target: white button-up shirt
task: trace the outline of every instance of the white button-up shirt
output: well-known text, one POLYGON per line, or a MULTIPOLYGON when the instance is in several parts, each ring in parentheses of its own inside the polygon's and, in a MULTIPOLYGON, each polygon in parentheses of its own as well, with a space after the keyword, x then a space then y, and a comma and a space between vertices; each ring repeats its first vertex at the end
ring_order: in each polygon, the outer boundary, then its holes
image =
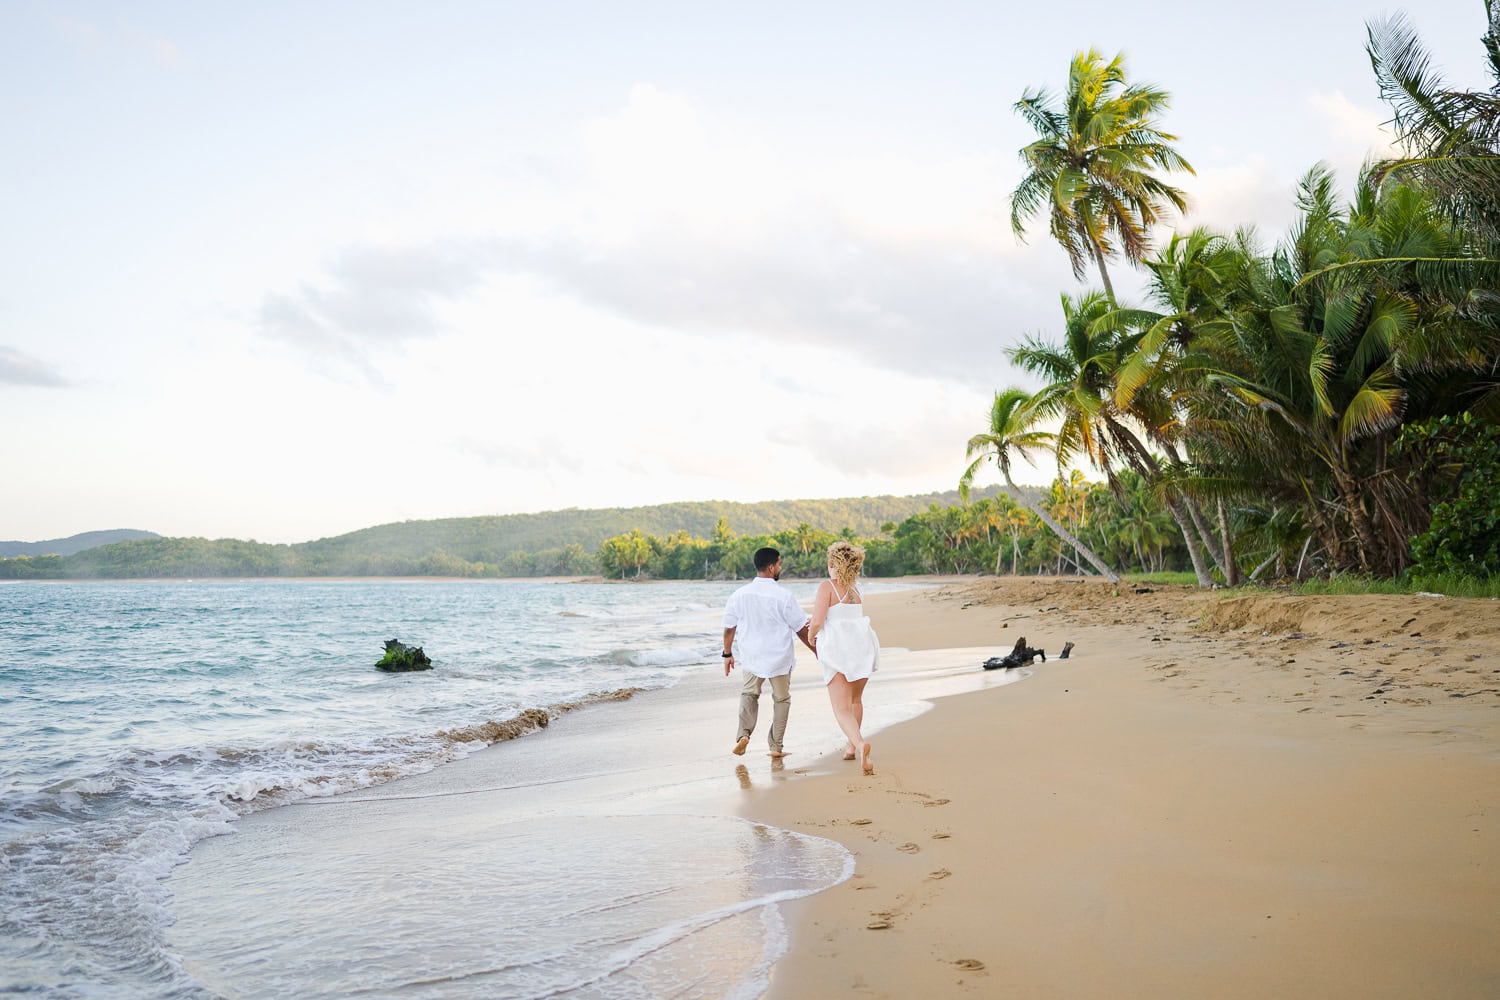
POLYGON ((726 605, 723 622, 725 628, 735 628, 736 664, 745 671, 764 678, 790 674, 795 663, 794 640, 797 632, 810 623, 810 617, 804 612, 791 592, 769 577, 758 577, 732 594, 726 605))

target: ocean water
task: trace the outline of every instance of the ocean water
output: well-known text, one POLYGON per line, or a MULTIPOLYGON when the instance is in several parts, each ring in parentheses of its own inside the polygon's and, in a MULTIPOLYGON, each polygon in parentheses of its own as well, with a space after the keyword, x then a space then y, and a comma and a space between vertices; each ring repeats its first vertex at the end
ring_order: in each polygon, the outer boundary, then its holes
MULTIPOLYGON (((296 994, 297 968, 226 965, 227 984, 196 980, 168 941, 175 917, 164 880, 199 841, 230 831, 247 813, 381 785, 394 778, 431 771, 526 729, 505 724, 530 709, 554 710, 632 689, 663 688, 718 661, 717 609, 736 584, 666 583, 643 586, 472 581, 19 583, 0 589, 0 952, 0 991, 47 997, 178 997, 296 994), (436 667, 420 674, 386 674, 372 669, 389 637, 424 646, 436 667)), ((512 872, 516 880, 555 889, 528 895, 520 883, 458 881, 452 888, 479 909, 505 899, 509 921, 485 924, 486 952, 511 958, 475 965, 473 949, 406 936, 412 954, 391 968, 425 967, 424 980, 404 982, 405 996, 661 996, 653 962, 683 969, 683 949, 715 954, 698 984, 675 982, 673 996, 718 996, 745 990, 743 969, 761 960, 778 933, 772 901, 812 892, 847 876, 847 854, 835 844, 722 817, 630 818, 643 843, 672 843, 654 824, 711 829, 723 849, 704 853, 686 868, 672 853, 621 849, 620 821, 602 817, 568 822, 565 838, 599 862, 589 879, 569 878, 570 866, 512 872), (734 957, 748 939, 760 958, 734 957), (610 884, 612 871, 629 871, 628 883, 610 884)), ((477 856, 565 836, 538 817, 454 846, 477 856)), ((313 941, 320 930, 312 909, 294 936, 313 941)), ((393 927, 421 926, 422 913, 391 913, 393 927)), ((343 992, 336 973, 324 970, 320 990, 343 992)), ((792 584, 800 600, 810 601, 813 584, 792 584)))

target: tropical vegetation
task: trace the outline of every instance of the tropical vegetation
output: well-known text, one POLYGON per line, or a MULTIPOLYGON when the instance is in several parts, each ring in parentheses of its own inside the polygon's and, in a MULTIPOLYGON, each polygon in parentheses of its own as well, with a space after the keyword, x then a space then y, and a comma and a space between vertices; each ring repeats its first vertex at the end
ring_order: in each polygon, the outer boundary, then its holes
POLYGON ((1488 28, 1482 40, 1495 86, 1490 92, 1453 91, 1435 75, 1410 23, 1400 15, 1369 26, 1367 47, 1382 94, 1391 105, 1402 157, 1366 165, 1346 197, 1329 167, 1312 165, 1298 186, 1296 223, 1284 239, 1268 247, 1249 227, 1227 233, 1194 227, 1149 244, 1164 205, 1182 202, 1155 172, 1188 168, 1155 120, 1169 100, 1159 88, 1127 84, 1122 58, 1106 63, 1093 50, 1075 57, 1061 103, 1033 89, 1015 107, 1042 137, 1020 153, 1029 172, 1012 197, 1013 226, 1047 206, 1050 230, 1081 277, 1088 258, 1098 264, 1104 289, 1063 296, 1060 333, 1030 335, 1007 353, 1014 364, 1041 382, 1037 390, 1007 389, 997 394, 990 428, 969 441, 1005 472, 1009 457, 1047 440, 1061 469, 1080 461, 1099 472, 1126 512, 1149 498, 1166 511, 1199 583, 1348 574, 1385 578, 1456 572, 1481 577, 1500 574, 1494 528, 1500 521, 1500 483, 1494 479, 1500 387, 1500 0, 1485 0, 1488 28), (1104 265, 1115 249, 1144 272, 1143 301, 1118 303, 1104 265))

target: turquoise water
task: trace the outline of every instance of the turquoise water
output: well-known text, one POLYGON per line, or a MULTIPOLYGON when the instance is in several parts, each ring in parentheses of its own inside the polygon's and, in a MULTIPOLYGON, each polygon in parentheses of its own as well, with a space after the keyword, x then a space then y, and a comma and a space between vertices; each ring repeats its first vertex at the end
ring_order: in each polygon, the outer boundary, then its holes
MULTIPOLYGON (((0 585, 0 630, 6 653, 0 676, 0 990, 47 996, 196 997, 218 993, 192 977, 166 943, 174 916, 163 880, 198 841, 229 831, 251 811, 367 787, 436 768, 481 749, 494 734, 486 725, 624 688, 659 688, 717 661, 717 610, 736 584, 668 583, 643 586, 493 582, 353 582, 257 581, 0 585), (424 646, 436 668, 419 674, 385 674, 372 669, 389 637, 424 646)), ((743 862, 739 877, 716 871, 716 882, 772 885, 762 896, 809 891, 843 863, 835 851, 784 884, 765 878, 767 843, 786 833, 735 829, 725 833, 743 862)), ((646 940, 688 918, 667 890, 654 902, 662 927, 633 930, 631 940, 646 940)), ((543 979, 485 995, 545 995, 573 984, 547 982, 543 979)), ((649 996, 649 963, 618 953, 649 996)), ((728 917, 744 912, 732 893, 709 908, 728 917)), ((791 585, 806 604, 813 584, 791 585)), ((557 941, 560 953, 583 946, 557 941)), ((703 881, 696 874, 675 892, 703 881)))

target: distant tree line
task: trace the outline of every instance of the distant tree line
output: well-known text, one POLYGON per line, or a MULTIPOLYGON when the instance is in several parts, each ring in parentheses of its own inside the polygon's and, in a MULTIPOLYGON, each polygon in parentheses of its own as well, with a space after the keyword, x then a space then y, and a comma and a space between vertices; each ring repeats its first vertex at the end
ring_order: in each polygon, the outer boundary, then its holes
POLYGON ((878 534, 882 524, 899 521, 928 507, 957 501, 958 490, 914 496, 778 501, 749 504, 723 502, 679 503, 637 508, 573 509, 533 514, 412 521, 369 528, 339 536, 294 544, 267 544, 251 540, 148 537, 89 548, 78 552, 0 559, 0 579, 81 579, 378 576, 443 576, 495 578, 596 575, 603 570, 597 554, 603 540, 634 530, 662 537, 710 534, 718 523, 731 520, 748 534, 770 534, 789 524, 837 525, 856 534, 878 534))
MULTIPOLYGON (((467 558, 440 547, 418 555, 360 552, 330 558, 327 549, 306 545, 280 545, 230 539, 164 538, 123 542, 68 555, 0 559, 0 579, 254 578, 259 577, 393 576, 495 578, 602 575, 614 579, 739 579, 753 574, 753 551, 765 545, 780 549, 788 576, 823 576, 828 545, 839 539, 855 541, 867 550, 865 573, 871 576, 986 573, 1080 573, 1074 554, 1008 493, 990 492, 967 503, 933 504, 900 520, 886 520, 867 536, 844 524, 836 530, 806 520, 774 532, 738 533, 723 516, 704 537, 683 529, 657 535, 635 527, 605 539, 593 552, 576 542, 532 552, 512 551, 493 561, 467 558)), ((1123 498, 1077 474, 1023 497, 1026 504, 1034 500, 1121 565, 1148 570, 1175 570, 1184 565, 1184 549, 1168 530, 1166 514, 1139 482, 1123 498)))
MULTIPOLYGON (((781 551, 786 576, 817 577, 825 575, 827 546, 841 539, 853 541, 866 549, 864 573, 874 578, 923 574, 1076 574, 1093 572, 1026 506, 1017 503, 1009 493, 1000 493, 965 504, 934 505, 897 523, 888 521, 875 537, 861 537, 848 526, 836 532, 804 522, 779 532, 739 535, 722 518, 708 538, 682 531, 662 537, 635 529, 607 539, 596 554, 599 567, 605 576, 621 579, 736 579, 750 575, 754 550, 767 545, 781 551)), ((1123 495, 1076 472, 1043 490, 1037 502, 1052 517, 1120 566, 1146 572, 1179 571, 1187 565, 1186 549, 1172 532, 1170 518, 1158 499, 1137 476, 1125 475, 1123 495)))

